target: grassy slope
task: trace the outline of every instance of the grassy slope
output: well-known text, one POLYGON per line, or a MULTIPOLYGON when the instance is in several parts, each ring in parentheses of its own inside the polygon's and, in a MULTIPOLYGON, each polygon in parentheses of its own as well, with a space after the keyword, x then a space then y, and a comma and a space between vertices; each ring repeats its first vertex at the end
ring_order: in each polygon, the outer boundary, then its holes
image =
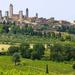
POLYGON ((11 57, 7 56, 0 56, 0 75, 74 75, 72 74, 73 72, 71 64, 60 63, 49 61, 41 61, 43 60, 39 61, 37 60, 33 61, 28 59, 20 59, 23 61, 21 62, 22 64, 18 66, 14 66, 14 64, 12 62, 11 57), (45 71, 45 65, 48 64, 49 66, 49 74, 46 74, 45 71))

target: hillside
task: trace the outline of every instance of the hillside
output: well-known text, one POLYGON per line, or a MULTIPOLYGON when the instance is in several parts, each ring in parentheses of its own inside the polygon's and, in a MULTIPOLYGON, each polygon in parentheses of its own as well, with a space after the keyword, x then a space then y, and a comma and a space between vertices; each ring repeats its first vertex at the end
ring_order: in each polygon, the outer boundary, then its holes
POLYGON ((50 61, 36 60, 34 61, 27 59, 21 59, 21 64, 16 66, 14 66, 14 63, 13 63, 11 58, 13 57, 5 56, 0 56, 0 75, 73 75, 74 71, 73 71, 71 63, 66 63, 68 62, 64 63, 63 62, 59 63, 50 61), (48 64, 49 68, 49 74, 46 74, 45 71, 46 64, 48 64))

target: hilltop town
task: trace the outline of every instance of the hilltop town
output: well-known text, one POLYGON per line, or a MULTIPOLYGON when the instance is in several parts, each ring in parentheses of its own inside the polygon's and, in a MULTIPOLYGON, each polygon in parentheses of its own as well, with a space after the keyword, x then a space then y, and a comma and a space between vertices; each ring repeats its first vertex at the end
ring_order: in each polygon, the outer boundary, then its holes
MULTIPOLYGON (((29 7, 28 9, 27 7, 24 14, 23 10, 18 11, 18 12, 16 15, 14 12, 14 8, 13 4, 10 4, 9 7, 9 11, 5 11, 5 15, 3 15, 3 11, 1 9, 0 12, 0 75, 74 75, 75 73, 75 21, 71 22, 66 20, 58 20, 54 18, 56 17, 50 17, 49 19, 41 17, 39 17, 38 13, 35 13, 35 16, 32 17, 29 15, 30 13, 29 7)), ((16 0, 14 1, 18 1, 20 0, 16 0)), ((37 0, 39 1, 41 0, 37 0)), ((29 1, 30 3, 30 0, 29 1)), ((32 1, 33 3, 33 0, 32 1)))
POLYGON ((38 13, 34 14, 36 15, 32 17, 29 16, 29 10, 27 7, 26 10, 25 15, 24 15, 22 10, 18 11, 20 12, 16 14, 14 14, 13 10, 14 12, 14 9, 13 4, 10 4, 9 7, 9 11, 5 11, 5 16, 2 16, 2 12, 0 9, 0 23, 4 23, 2 22, 9 23, 7 22, 12 23, 14 23, 14 21, 16 25, 19 26, 33 26, 31 27, 35 30, 33 31, 41 31, 41 30, 45 32, 55 31, 58 30, 59 31, 62 27, 62 26, 66 28, 75 28, 75 21, 72 22, 72 23, 68 21, 64 20, 57 20, 53 17, 52 17, 48 19, 42 17, 38 17, 38 13))

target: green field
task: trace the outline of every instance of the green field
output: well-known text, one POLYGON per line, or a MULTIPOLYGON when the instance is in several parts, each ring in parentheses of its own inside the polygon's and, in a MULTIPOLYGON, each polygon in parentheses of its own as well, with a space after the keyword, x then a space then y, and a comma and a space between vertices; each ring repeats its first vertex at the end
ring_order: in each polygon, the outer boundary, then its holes
POLYGON ((21 61, 21 65, 17 65, 16 67, 12 61, 12 57, 8 56, 0 56, 0 75, 75 75, 73 69, 72 68, 72 64, 70 63, 65 63, 61 62, 63 63, 59 62, 61 63, 49 61, 37 60, 32 61, 34 60, 24 59, 22 57, 21 61), (45 72, 45 68, 46 66, 44 65, 48 64, 49 68, 49 74, 46 74, 45 72))

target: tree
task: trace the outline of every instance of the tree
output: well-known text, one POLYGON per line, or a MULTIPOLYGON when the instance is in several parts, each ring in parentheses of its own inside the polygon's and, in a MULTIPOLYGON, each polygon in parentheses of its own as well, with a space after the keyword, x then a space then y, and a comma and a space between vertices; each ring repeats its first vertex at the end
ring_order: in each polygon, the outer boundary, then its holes
POLYGON ((20 46, 20 51, 23 58, 30 58, 31 56, 31 50, 29 48, 29 44, 25 43, 22 43, 20 46))
POLYGON ((3 32, 8 33, 9 31, 9 26, 8 25, 4 25, 3 28, 3 32))
POLYGON ((18 53, 14 53, 13 56, 13 61, 15 64, 16 66, 19 62, 20 64, 20 54, 18 53))
POLYGON ((4 32, 3 31, 3 24, 0 24, 0 33, 4 32))
POLYGON ((75 71, 75 62, 72 66, 72 67, 75 71))
POLYGON ((37 59, 40 60, 41 58, 39 54, 35 51, 34 50, 31 54, 31 59, 33 60, 37 59))
POLYGON ((55 32, 52 32, 51 35, 52 39, 53 38, 57 37, 55 36, 55 32))
POLYGON ((8 49, 8 53, 9 55, 13 55, 15 52, 19 52, 19 47, 14 46, 10 46, 8 49))
POLYGON ((48 68, 48 64, 46 64, 46 73, 48 74, 49 73, 48 68))
POLYGON ((16 33, 20 33, 21 31, 19 26, 13 25, 9 28, 11 29, 11 33, 16 34, 16 33))
POLYGON ((50 59, 54 61, 63 61, 63 56, 62 51, 63 53, 63 46, 60 44, 57 43, 50 47, 51 51, 50 52, 50 59))
POLYGON ((33 47, 32 58, 35 59, 41 59, 44 54, 44 50, 45 50, 44 46, 41 44, 35 44, 33 47))

